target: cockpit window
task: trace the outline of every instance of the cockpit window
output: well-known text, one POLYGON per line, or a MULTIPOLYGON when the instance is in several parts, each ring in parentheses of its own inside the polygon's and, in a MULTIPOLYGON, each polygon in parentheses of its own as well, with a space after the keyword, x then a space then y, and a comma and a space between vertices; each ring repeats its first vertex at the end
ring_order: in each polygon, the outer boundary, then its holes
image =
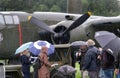
POLYGON ((14 24, 19 24, 19 20, 18 16, 14 15, 13 18, 14 24))
POLYGON ((5 26, 6 25, 7 26, 11 26, 16 25, 20 23, 19 18, 17 15, 5 14, 0 14, 0 26, 5 26), (1 24, 2 24, 3 25, 1 25, 1 24))
POLYGON ((10 15, 4 15, 5 21, 5 22, 7 25, 12 24, 19 24, 19 19, 17 15, 12 15, 14 16, 10 15))
POLYGON ((12 16, 8 15, 6 15, 4 16, 6 24, 13 24, 13 20, 12 16))
POLYGON ((0 15, 0 24, 6 25, 5 24, 4 19, 2 15, 0 15))

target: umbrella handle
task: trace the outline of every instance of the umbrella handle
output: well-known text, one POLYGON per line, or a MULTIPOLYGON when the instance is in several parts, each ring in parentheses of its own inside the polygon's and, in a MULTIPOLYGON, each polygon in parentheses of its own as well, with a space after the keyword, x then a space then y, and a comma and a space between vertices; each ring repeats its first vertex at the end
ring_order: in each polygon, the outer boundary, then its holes
POLYGON ((32 57, 31 55, 30 59, 31 63, 34 63, 37 59, 39 57, 32 57), (33 58, 33 62, 32 60, 33 58))

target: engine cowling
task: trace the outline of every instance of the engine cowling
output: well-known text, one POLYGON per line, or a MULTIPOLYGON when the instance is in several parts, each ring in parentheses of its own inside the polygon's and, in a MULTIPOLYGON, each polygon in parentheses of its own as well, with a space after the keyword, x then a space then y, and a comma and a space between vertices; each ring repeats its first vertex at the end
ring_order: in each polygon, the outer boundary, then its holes
POLYGON ((59 25, 57 26, 53 29, 57 34, 58 35, 54 35, 49 32, 50 31, 44 31, 46 30, 39 31, 39 35, 41 40, 46 40, 54 44, 64 44, 69 43, 70 39, 70 32, 67 33, 63 35, 60 34, 62 33, 68 28, 63 25, 59 25))

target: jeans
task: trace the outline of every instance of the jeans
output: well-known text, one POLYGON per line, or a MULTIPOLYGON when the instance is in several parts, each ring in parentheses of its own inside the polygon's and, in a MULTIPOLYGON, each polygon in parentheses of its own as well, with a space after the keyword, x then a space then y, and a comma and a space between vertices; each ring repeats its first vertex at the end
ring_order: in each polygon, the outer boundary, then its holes
POLYGON ((99 73, 99 77, 102 78, 104 78, 104 74, 102 68, 101 68, 99 73))
POLYGON ((120 71, 119 74, 116 75, 116 78, 120 78, 120 71))
POLYGON ((102 78, 114 78, 114 69, 105 69, 104 71, 103 69, 104 77, 102 78))

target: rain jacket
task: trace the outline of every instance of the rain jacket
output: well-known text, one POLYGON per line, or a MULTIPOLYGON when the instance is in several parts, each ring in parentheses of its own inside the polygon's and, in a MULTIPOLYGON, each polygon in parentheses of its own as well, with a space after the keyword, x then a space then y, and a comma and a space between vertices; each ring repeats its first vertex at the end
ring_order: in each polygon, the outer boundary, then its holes
POLYGON ((21 55, 20 58, 22 66, 22 71, 24 75, 24 78, 30 78, 30 64, 31 64, 29 60, 29 57, 25 55, 21 55))
POLYGON ((91 45, 88 49, 86 54, 85 55, 85 61, 82 69, 84 70, 93 71, 97 71, 101 68, 100 67, 97 63, 98 58, 97 60, 97 58, 100 53, 98 49, 96 47, 92 46, 91 45))
POLYGON ((48 60, 47 53, 45 52, 41 52, 39 59, 40 59, 42 63, 42 67, 39 69, 38 70, 38 78, 50 78, 50 74, 49 69, 51 66, 51 65, 48 60))

